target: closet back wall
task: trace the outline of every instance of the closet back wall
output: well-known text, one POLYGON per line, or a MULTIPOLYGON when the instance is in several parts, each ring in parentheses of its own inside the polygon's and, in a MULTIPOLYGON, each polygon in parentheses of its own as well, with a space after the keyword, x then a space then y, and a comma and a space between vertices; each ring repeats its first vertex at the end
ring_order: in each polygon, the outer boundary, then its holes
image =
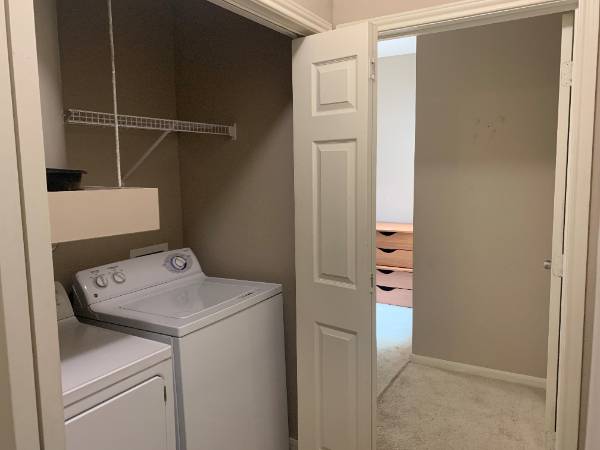
POLYGON ((291 42, 289 38, 206 2, 195 0, 177 0, 176 4, 176 60, 178 117, 183 120, 192 119, 238 122, 238 141, 210 137, 180 135, 181 175, 184 243, 195 250, 207 274, 237 278, 283 283, 284 294, 290 434, 296 437, 296 362, 295 325, 294 229, 291 58, 291 42))
MULTIPOLYGON (((122 0, 113 2, 119 113, 175 118, 176 111, 173 23, 173 12, 171 4, 162 0, 122 0)), ((137 172, 127 181, 128 186, 159 187, 160 215, 160 230, 149 232, 62 244, 53 252, 55 278, 69 284, 75 271, 129 257, 129 249, 167 241, 171 248, 182 247, 181 204, 177 135, 168 137, 137 172)), ((106 2, 87 0, 58 0, 58 15, 64 107, 112 112, 111 75, 106 2)), ((113 129, 67 125, 66 131, 68 166, 87 170, 86 185, 116 186, 116 177, 113 129)), ((122 168, 125 173, 158 136, 158 131, 121 131, 122 168)))

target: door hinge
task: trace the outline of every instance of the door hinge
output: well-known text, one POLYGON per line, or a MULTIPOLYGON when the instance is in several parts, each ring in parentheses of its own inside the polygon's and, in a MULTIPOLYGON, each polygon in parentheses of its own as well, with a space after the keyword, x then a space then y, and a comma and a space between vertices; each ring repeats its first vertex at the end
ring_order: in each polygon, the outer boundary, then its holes
POLYGON ((562 62, 560 68, 560 82, 561 86, 568 87, 572 86, 572 81, 573 61, 562 62))
POLYGON ((370 275, 370 279, 371 289, 375 288, 374 287, 374 275, 373 273, 370 275))
POLYGON ((371 80, 375 80, 376 78, 376 63, 375 59, 371 59, 370 62, 370 78, 371 80))
POLYGON ((559 277, 563 277, 563 268, 564 254, 562 254, 557 258, 553 259, 551 269, 553 275, 559 277))
POLYGON ((167 390, 165 385, 163 388, 164 397, 164 401, 166 404, 167 400, 167 390))

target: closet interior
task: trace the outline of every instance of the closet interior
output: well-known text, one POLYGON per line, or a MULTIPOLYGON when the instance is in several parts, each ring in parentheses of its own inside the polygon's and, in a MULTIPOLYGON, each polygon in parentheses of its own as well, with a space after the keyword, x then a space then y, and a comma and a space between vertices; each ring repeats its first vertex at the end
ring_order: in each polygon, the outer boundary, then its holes
POLYGON ((296 435, 295 364, 294 208, 293 193, 291 38, 204 0, 126 0, 122 1, 60 0, 55 2, 37 1, 35 6, 41 93, 47 168, 83 170, 83 190, 49 192, 55 280, 69 288, 77 271, 163 249, 191 248, 206 274, 230 278, 280 283, 283 287, 290 434, 296 435))

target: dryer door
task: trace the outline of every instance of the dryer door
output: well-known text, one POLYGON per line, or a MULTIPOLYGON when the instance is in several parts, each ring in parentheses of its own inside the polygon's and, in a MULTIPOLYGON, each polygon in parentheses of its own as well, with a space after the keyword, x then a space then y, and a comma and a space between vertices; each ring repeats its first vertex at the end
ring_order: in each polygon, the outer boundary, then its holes
POLYGON ((166 404, 164 398, 164 380, 159 377, 154 377, 66 421, 66 432, 67 450, 167 450, 167 437, 166 404))

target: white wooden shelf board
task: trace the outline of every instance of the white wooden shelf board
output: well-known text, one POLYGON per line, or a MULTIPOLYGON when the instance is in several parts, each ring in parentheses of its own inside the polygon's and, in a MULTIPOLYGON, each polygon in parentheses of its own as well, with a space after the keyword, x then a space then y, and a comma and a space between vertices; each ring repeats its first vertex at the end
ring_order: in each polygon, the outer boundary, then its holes
POLYGON ((64 242, 95 238, 155 230, 160 229, 158 192, 158 188, 88 188, 77 191, 48 192, 48 197, 50 214, 51 238, 53 244, 64 242))

